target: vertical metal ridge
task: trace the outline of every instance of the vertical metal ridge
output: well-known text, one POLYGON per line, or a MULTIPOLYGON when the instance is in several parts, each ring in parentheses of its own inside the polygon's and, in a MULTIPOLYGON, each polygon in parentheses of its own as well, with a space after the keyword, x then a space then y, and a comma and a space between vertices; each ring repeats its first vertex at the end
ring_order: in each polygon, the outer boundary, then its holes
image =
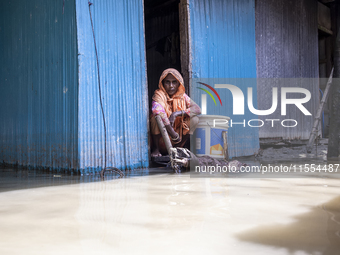
MULTIPOLYGON (((143 15, 143 0, 115 1, 103 0, 105 1, 93 1, 91 9, 98 52, 103 104, 107 128, 107 166, 113 166, 123 169, 134 169, 148 166, 147 121, 147 112, 145 108, 147 97, 143 91, 146 87, 145 64, 143 15)), ((97 70, 94 51, 94 46, 87 1, 76 0, 78 32, 79 65, 79 133, 80 167, 84 173, 98 171, 104 166, 104 134, 103 123, 99 104, 98 81, 97 73, 91 70, 97 70)))
POLYGON ((47 0, 35 0, 31 1, 15 0, 7 1, 1 1, 0 16, 0 32, 2 48, 0 52, 0 74, 1 88, 0 99, 4 106, 0 110, 0 115, 2 122, 0 129, 0 160, 6 163, 39 168, 58 169, 78 169, 77 128, 77 97, 78 93, 77 78, 77 54, 75 12, 75 4, 73 0, 65 0, 64 14, 62 14, 62 2, 47 0))
MULTIPOLYGON (((197 81, 206 82, 212 86, 224 78, 240 78, 234 80, 246 96, 248 87, 253 87, 254 94, 257 90, 255 79, 256 75, 255 21, 255 0, 231 0, 227 1, 219 0, 191 0, 189 3, 190 13, 192 65, 192 74, 190 95, 199 105, 201 93, 196 87, 198 86, 197 81), (241 78, 255 78, 250 83, 246 83, 241 78)), ((245 128, 229 128, 228 133, 229 153, 230 157, 252 155, 259 149, 259 138, 258 129, 246 126, 245 128)), ((223 102, 223 106, 215 106, 212 100, 208 99, 208 110, 207 114, 228 116, 232 118, 234 122, 253 119, 253 115, 247 110, 243 116, 233 116, 233 109, 231 93, 226 90, 218 89, 223 102)), ((257 105, 257 100, 255 99, 253 104, 257 105)))

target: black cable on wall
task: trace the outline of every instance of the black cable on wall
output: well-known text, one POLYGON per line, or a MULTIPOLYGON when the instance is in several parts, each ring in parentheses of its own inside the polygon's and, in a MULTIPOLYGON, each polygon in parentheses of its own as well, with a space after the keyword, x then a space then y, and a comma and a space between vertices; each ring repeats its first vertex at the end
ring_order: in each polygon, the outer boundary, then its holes
POLYGON ((88 0, 89 11, 91 23, 92 30, 94 43, 96 57, 97 67, 98 80, 99 96, 101 109, 103 121, 104 129, 104 167, 100 173, 101 177, 103 178, 106 171, 111 171, 120 175, 120 177, 124 177, 124 175, 122 171, 115 167, 106 167, 107 157, 107 139, 106 132, 107 134, 106 127, 105 115, 104 113, 102 100, 101 93, 100 74, 99 64, 98 55, 97 49, 95 36, 93 22, 92 18, 91 7, 92 3, 88 0))

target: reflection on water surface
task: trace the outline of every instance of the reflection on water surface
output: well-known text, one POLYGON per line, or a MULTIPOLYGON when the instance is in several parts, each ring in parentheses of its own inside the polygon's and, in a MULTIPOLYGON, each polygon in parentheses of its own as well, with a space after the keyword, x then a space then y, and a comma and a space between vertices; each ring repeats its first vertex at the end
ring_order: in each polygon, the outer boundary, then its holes
POLYGON ((178 175, 168 173, 164 172, 153 175, 132 176, 122 179, 114 179, 101 182, 95 177, 70 176, 66 177, 29 176, 5 174, 1 173, 0 194, 0 254, 165 254, 338 254, 340 247, 340 211, 339 180, 321 176, 316 178, 262 179, 238 178, 209 179, 191 178, 189 173, 178 175), (35 182, 34 186, 27 184, 26 189, 10 188, 11 184, 22 188, 25 184, 25 177, 27 182, 35 182), (45 186, 46 182, 55 184, 45 186))

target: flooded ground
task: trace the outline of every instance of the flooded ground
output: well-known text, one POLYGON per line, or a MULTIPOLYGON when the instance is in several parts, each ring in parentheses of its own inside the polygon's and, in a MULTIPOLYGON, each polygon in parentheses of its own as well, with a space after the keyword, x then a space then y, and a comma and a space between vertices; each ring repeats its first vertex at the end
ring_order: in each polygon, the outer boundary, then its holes
POLYGON ((191 178, 189 173, 176 175, 165 169, 132 171, 128 178, 118 179, 108 177, 106 181, 100 181, 97 176, 77 176, 43 173, 35 171, 28 173, 24 170, 0 169, 0 254, 124 254, 340 254, 340 180, 334 176, 313 174, 308 178, 235 178, 191 178))

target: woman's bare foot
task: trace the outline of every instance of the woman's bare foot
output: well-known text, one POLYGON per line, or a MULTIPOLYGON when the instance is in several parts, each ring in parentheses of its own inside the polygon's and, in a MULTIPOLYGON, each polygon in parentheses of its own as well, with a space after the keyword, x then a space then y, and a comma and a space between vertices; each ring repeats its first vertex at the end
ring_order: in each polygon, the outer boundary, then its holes
POLYGON ((151 157, 158 157, 162 156, 162 155, 158 149, 156 149, 151 153, 151 157))

